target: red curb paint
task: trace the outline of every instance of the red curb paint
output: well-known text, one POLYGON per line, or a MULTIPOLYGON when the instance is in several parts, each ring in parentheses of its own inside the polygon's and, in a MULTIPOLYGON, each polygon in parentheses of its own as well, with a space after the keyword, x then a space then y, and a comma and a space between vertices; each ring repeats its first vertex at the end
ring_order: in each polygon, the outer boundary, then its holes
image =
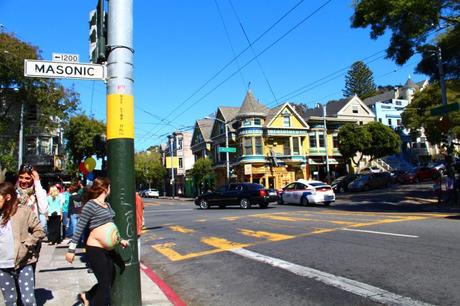
POLYGON ((176 306, 186 306, 186 303, 177 295, 175 291, 162 280, 155 272, 145 265, 141 263, 140 267, 145 274, 160 288, 172 304, 176 306))

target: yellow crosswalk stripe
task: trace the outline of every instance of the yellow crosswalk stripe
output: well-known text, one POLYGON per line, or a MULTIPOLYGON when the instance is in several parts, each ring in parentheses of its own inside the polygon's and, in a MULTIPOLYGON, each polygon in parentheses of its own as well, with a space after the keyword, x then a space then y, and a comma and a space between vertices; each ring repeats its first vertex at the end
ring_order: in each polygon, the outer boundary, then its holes
POLYGON ((195 230, 186 228, 178 225, 174 225, 176 226, 172 226, 168 227, 173 231, 187 234, 195 233, 195 230))
POLYGON ((255 231, 247 229, 239 229, 239 232, 244 235, 247 236, 253 237, 266 239, 270 241, 278 241, 290 239, 295 238, 295 236, 269 232, 261 231, 255 231))
POLYGON ((206 237, 201 239, 201 243, 202 242, 209 245, 221 250, 226 250, 226 251, 250 246, 252 244, 244 243, 246 244, 241 243, 233 242, 223 238, 215 237, 206 237))
POLYGON ((215 249, 199 252, 185 254, 181 254, 174 250, 174 248, 176 244, 172 242, 168 242, 170 243, 158 244, 154 245, 151 247, 172 261, 179 261, 193 258, 208 255, 217 253, 226 251, 222 249, 215 249))

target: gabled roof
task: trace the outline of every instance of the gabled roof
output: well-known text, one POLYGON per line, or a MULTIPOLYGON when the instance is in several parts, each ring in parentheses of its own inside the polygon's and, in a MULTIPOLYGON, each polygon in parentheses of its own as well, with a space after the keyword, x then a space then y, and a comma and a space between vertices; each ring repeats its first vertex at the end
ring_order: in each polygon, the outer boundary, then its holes
MULTIPOLYGON (((335 100, 329 101, 326 105, 326 116, 337 116, 337 114, 354 96, 346 98, 344 98, 339 100, 335 100)), ((320 117, 323 116, 323 108, 321 107, 314 107, 316 108, 311 108, 306 110, 304 116, 305 114, 305 119, 307 119, 312 116, 320 117)))
POLYGON ((218 108, 218 112, 220 111, 225 122, 228 122, 233 120, 237 115, 240 109, 239 107, 233 107, 219 106, 218 108))
POLYGON ((242 117, 249 117, 258 116, 265 117, 267 114, 269 110, 267 107, 256 100, 251 90, 248 90, 243 102, 238 113, 237 117, 241 118, 242 117))
POLYGON ((391 100, 397 98, 394 90, 391 90, 387 91, 372 97, 369 97, 363 100, 364 104, 365 104, 368 106, 372 105, 378 102, 381 102, 391 100))
POLYGON ((205 142, 207 142, 211 141, 211 138, 210 138, 214 121, 213 119, 208 119, 204 118, 206 119, 200 119, 196 121, 196 123, 200 131, 205 142))
POLYGON ((304 124, 307 129, 308 125, 302 116, 296 111, 295 107, 290 104, 290 103, 287 102, 285 103, 277 106, 269 110, 265 120, 265 126, 267 126, 271 125, 273 120, 277 117, 284 108, 289 108, 290 111, 304 124))

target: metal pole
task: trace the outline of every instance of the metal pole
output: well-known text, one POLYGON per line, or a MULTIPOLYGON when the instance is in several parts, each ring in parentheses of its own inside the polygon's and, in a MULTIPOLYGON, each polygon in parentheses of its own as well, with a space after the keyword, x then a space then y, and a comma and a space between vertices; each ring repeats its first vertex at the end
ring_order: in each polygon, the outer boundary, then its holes
POLYGON ((230 181, 229 182, 230 177, 229 160, 229 156, 228 147, 229 143, 228 136, 228 127, 226 122, 224 122, 225 128, 225 134, 226 150, 227 148, 226 155, 226 171, 227 185, 230 181))
POLYGON ((24 148, 23 141, 23 134, 24 124, 23 120, 24 114, 24 101, 21 102, 20 119, 19 139, 18 152, 18 171, 23 162, 23 146, 24 148))
POLYGON ((108 173, 111 180, 111 190, 110 201, 116 213, 115 220, 121 236, 130 241, 130 246, 125 249, 117 246, 117 252, 120 256, 120 262, 116 263, 115 278, 113 284, 111 305, 120 306, 138 306, 142 305, 140 278, 140 269, 137 244, 135 197, 134 152, 134 120, 133 73, 133 57, 134 53, 132 40, 133 22, 133 0, 110 0, 108 14, 108 49, 107 76, 107 119, 108 173))
POLYGON ((323 105, 323 123, 324 127, 323 132, 323 136, 325 144, 325 150, 326 168, 326 180, 329 184, 330 182, 330 174, 329 167, 328 148, 327 130, 326 119, 326 105, 323 105))
POLYGON ((171 164, 171 174, 172 172, 171 178, 172 176, 171 183, 172 197, 174 200, 175 194, 175 182, 174 169, 173 156, 174 158, 173 149, 174 141, 173 136, 171 136, 170 141, 170 146, 171 164))
MULTIPOLYGON (((441 98, 443 107, 447 106, 448 101, 447 100, 446 88, 445 84, 443 68, 442 59, 442 54, 441 47, 438 46, 437 52, 438 62, 438 66, 440 82, 441 92, 441 98)), ((455 176, 452 165, 452 152, 453 154, 452 137, 451 128, 449 127, 447 138, 448 143, 447 146, 447 165, 446 165, 448 177, 452 180, 454 180, 455 176)), ((449 117, 448 112, 442 115, 447 117, 449 117)))

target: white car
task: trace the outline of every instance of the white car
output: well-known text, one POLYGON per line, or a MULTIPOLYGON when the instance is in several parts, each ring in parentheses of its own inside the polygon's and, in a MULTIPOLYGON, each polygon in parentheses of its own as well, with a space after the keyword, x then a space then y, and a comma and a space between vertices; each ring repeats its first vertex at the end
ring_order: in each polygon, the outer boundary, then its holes
POLYGON ((143 197, 152 198, 159 198, 159 191, 155 189, 147 189, 142 193, 143 197))
POLYGON ((335 201, 335 194, 331 186, 323 182, 319 181, 312 181, 301 179, 289 184, 283 188, 278 201, 279 204, 300 204, 306 206, 308 205, 321 203, 327 206, 331 203, 335 201))

